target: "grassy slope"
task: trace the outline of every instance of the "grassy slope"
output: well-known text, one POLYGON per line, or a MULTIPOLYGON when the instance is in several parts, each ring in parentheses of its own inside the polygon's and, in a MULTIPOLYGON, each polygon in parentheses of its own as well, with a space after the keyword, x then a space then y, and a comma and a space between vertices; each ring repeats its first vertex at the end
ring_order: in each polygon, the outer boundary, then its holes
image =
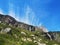
POLYGON ((4 24, 0 24, 0 30, 9 27, 12 29, 9 33, 0 33, 0 45, 38 45, 38 43, 37 42, 43 43, 47 45, 53 45, 53 44, 58 44, 59 45, 59 43, 55 41, 51 41, 42 36, 42 33, 38 31, 35 31, 35 32, 31 32, 27 30, 25 30, 20 28, 14 28, 14 27, 11 27, 7 25, 4 25, 4 24), (29 38, 30 40, 26 39, 29 38), (33 38, 33 36, 35 37, 33 38), (33 35, 33 36, 30 35, 33 35), (22 32, 24 32, 22 33, 22 32), (34 39, 35 38, 35 39, 34 39), (35 41, 35 42, 34 41, 35 41), (37 41, 37 42, 36 41, 37 41))

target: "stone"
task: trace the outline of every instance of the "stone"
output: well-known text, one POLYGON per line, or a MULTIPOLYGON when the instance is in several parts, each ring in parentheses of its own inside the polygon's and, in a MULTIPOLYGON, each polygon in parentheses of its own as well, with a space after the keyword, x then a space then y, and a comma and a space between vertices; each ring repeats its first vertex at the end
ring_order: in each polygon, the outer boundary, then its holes
POLYGON ((26 38, 22 38, 22 41, 27 41, 26 38))
POLYGON ((32 41, 32 39, 31 38, 27 38, 28 41, 32 41))
POLYGON ((35 41, 34 39, 34 43, 37 43, 36 39, 35 41))
POLYGON ((26 33, 25 32, 21 32, 21 34, 26 35, 26 33))
POLYGON ((57 44, 52 44, 55 45, 59 45, 57 44))
POLYGON ((4 28, 6 29, 2 29, 1 32, 2 33, 7 33, 12 29, 10 28, 4 28))
POLYGON ((36 42, 39 44, 37 45, 47 45, 44 43, 36 42))
POLYGON ((30 36, 34 37, 36 35, 32 34, 30 36))

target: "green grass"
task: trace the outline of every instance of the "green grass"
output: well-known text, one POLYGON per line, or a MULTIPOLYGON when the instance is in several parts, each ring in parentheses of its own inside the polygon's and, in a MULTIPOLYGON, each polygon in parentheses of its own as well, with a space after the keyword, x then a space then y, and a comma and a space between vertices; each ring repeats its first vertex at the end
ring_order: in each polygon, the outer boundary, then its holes
POLYGON ((0 30, 5 28, 10 27, 11 29, 11 31, 7 33, 0 33, 0 45, 39 45, 36 43, 34 43, 34 40, 36 40, 38 42, 39 39, 43 39, 39 42, 41 43, 45 43, 46 45, 50 45, 57 44, 59 45, 60 43, 59 43, 55 41, 51 41, 47 39, 42 36, 41 37, 42 33, 38 31, 32 32, 24 29, 12 27, 5 24, 0 24, 0 30), (33 41, 27 41, 29 40, 23 41, 22 39, 24 36, 27 40, 27 38, 31 38, 32 40, 33 41), (37 39, 33 39, 34 38, 30 35, 35 35, 33 36, 37 39), (22 34, 20 33, 23 32, 27 35, 22 34), (47 41, 48 43, 45 42, 47 41))

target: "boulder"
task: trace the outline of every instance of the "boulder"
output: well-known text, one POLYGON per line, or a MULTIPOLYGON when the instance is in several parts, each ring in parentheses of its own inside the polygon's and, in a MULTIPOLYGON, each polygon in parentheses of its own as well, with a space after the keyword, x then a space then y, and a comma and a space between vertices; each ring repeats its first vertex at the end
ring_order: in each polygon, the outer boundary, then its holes
POLYGON ((6 29, 2 29, 1 32, 2 33, 7 33, 12 29, 10 28, 4 28, 6 29))

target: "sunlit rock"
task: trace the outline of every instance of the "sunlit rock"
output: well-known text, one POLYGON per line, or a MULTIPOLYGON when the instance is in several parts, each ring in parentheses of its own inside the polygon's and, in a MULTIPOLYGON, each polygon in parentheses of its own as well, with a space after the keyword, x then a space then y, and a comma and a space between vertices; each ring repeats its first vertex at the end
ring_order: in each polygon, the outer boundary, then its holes
POLYGON ((28 41, 32 41, 32 39, 31 38, 27 38, 28 41))
POLYGON ((11 28, 4 28, 6 29, 2 29, 1 32, 2 33, 6 33, 10 32, 11 28))
POLYGON ((36 39, 34 36, 33 39, 36 39))
POLYGON ((34 37, 36 35, 32 34, 30 36, 34 37))
POLYGON ((42 39, 40 39, 42 38, 38 39, 39 43, 42 39))
POLYGON ((55 45, 59 45, 57 44, 52 44, 55 45))
POLYGON ((25 37, 20 39, 22 39, 22 41, 27 41, 25 37))
POLYGON ((39 44, 37 45, 47 45, 44 43, 36 42, 39 44))
POLYGON ((26 35, 26 33, 25 32, 21 32, 21 34, 26 35))
POLYGON ((34 43, 37 43, 36 39, 35 41, 34 39, 34 43))

